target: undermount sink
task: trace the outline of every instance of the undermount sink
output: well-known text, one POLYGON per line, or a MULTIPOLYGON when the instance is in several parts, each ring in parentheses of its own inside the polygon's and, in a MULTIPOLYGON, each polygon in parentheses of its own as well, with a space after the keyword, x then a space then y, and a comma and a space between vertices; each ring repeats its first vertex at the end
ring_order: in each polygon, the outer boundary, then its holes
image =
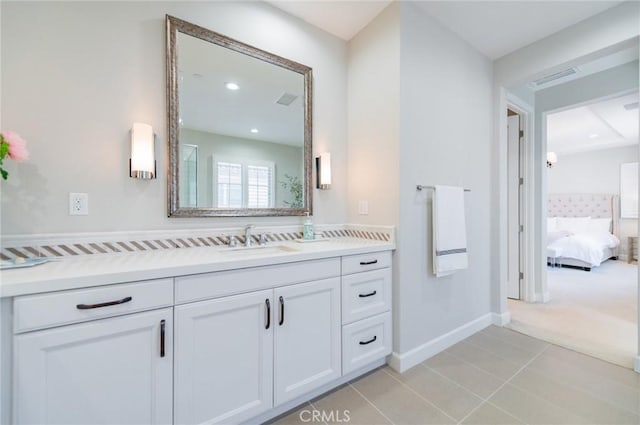
POLYGON ((244 246, 240 246, 232 248, 228 248, 221 250, 221 252, 239 254, 273 254, 277 253, 298 252, 299 250, 295 248, 285 245, 253 245, 248 247, 244 246))

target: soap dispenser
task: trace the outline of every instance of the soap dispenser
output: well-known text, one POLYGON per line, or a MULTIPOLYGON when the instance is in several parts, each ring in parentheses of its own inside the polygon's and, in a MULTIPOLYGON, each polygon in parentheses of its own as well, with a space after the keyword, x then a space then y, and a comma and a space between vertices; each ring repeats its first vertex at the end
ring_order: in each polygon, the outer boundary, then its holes
POLYGON ((314 229, 312 221, 309 215, 309 212, 306 213, 307 217, 303 225, 303 239, 306 240, 313 240, 314 238, 314 229))

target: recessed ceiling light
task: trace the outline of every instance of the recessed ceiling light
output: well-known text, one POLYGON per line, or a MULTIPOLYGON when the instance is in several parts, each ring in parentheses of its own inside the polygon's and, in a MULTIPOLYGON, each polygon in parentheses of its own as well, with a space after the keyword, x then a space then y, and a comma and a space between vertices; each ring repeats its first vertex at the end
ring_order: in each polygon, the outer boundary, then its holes
POLYGON ((258 129, 256 128, 254 128, 250 130, 252 134, 253 133, 258 133, 258 129))
POLYGON ((238 90, 239 88, 239 87, 236 83, 230 82, 226 82, 225 85, 226 88, 230 90, 238 90))
POLYGON ((593 133, 588 136, 590 139, 594 139, 599 137, 599 134, 595 133, 593 133))

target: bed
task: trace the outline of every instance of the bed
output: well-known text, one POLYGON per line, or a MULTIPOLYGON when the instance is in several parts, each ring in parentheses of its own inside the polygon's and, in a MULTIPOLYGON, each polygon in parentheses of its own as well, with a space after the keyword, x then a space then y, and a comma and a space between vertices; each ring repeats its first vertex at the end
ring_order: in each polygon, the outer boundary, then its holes
POLYGON ((617 259, 618 253, 619 240, 616 235, 618 231, 618 224, 617 195, 607 194, 549 194, 548 199, 547 224, 547 260, 550 265, 564 266, 581 268, 587 271, 610 259, 617 259))

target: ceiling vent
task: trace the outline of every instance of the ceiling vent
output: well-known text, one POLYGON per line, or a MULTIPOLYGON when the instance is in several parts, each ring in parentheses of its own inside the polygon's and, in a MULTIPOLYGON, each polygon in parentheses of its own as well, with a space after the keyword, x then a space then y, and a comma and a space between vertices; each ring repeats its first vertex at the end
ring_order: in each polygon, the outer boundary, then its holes
POLYGON ((539 87, 547 84, 553 81, 566 77, 576 74, 580 70, 576 67, 574 67, 552 74, 548 75, 537 80, 533 81, 533 85, 538 88, 539 87))
POLYGON ((625 104, 624 107, 625 110, 629 110, 638 109, 639 105, 639 102, 635 101, 637 102, 628 103, 630 104, 625 104))
POLYGON ((289 93, 285 93, 275 102, 278 104, 286 106, 289 106, 298 96, 289 93))

